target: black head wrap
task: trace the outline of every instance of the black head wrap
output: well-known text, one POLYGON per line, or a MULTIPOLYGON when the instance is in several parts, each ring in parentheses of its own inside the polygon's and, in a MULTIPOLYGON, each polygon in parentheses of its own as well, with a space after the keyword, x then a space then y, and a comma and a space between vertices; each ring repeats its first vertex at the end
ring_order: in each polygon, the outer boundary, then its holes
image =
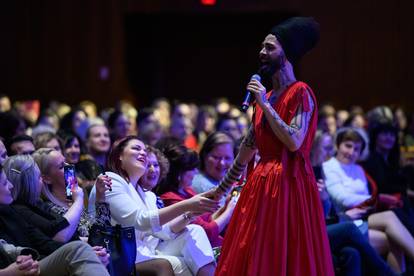
POLYGON ((319 39, 319 25, 313 18, 309 17, 293 17, 275 26, 271 29, 270 33, 276 36, 277 39, 281 45, 285 53, 286 57, 292 64, 296 64, 300 59, 304 55, 315 46, 319 39))

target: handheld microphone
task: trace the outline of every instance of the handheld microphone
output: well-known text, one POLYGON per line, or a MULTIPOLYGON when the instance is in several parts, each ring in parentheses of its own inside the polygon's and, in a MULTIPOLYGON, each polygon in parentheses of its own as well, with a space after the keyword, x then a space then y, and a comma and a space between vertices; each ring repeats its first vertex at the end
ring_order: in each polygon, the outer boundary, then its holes
MULTIPOLYGON (((246 112, 249 107, 250 103, 251 93, 250 91, 247 91, 243 102, 241 106, 241 110, 242 112, 246 112)), ((260 75, 256 74, 255 74, 251 77, 250 81, 254 80, 261 81, 261 79, 260 75)))

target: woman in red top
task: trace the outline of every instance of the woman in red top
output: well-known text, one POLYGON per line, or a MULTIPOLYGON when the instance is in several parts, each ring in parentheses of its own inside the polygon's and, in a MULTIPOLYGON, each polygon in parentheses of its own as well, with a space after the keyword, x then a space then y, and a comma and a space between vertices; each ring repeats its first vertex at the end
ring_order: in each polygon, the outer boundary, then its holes
POLYGON ((291 18, 271 30, 264 40, 259 56, 261 65, 261 74, 271 77, 273 90, 266 94, 266 89, 258 80, 251 80, 247 88, 256 98, 256 108, 252 126, 242 145, 233 165, 216 191, 217 198, 228 192, 233 184, 242 173, 245 167, 258 150, 261 159, 248 177, 227 230, 216 275, 334 275, 329 245, 318 190, 309 157, 311 147, 317 124, 317 105, 315 96, 309 86, 302 82, 296 80, 292 66, 303 55, 315 45, 319 37, 319 25, 312 18, 291 18))
MULTIPOLYGON (((194 151, 188 149, 184 146, 171 144, 166 146, 162 151, 168 159, 170 164, 170 169, 164 182, 158 186, 157 192, 165 205, 168 206, 181 201, 192 197, 196 195, 196 193, 191 186, 194 175, 198 172, 199 160, 198 154, 194 151)), ((220 234, 227 225, 233 212, 236 202, 236 198, 232 198, 226 205, 214 213, 207 213, 194 217, 192 223, 197 224, 203 227, 213 247, 221 246, 223 239, 220 234)))

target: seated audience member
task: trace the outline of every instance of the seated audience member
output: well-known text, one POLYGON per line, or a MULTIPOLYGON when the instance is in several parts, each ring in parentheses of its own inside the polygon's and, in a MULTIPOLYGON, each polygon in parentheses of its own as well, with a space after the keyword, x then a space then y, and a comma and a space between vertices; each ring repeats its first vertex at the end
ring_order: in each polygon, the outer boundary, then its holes
POLYGON ((137 117, 137 123, 136 121, 137 127, 138 137, 145 143, 153 146, 161 139, 163 135, 163 131, 158 119, 155 114, 155 110, 152 108, 145 108, 140 110, 137 117))
POLYGON ((363 115, 364 114, 356 113, 355 114, 351 114, 348 119, 344 122, 343 126, 346 127, 362 128, 361 129, 365 128, 365 119, 363 115))
POLYGON ((32 154, 35 150, 32 137, 24 134, 23 134, 12 137, 8 142, 8 147, 7 151, 10 155, 23 154, 32 154))
POLYGON ((59 118, 55 112, 50 109, 46 109, 41 112, 37 121, 36 125, 32 130, 32 136, 35 137, 40 134, 45 132, 49 132, 56 133, 59 128, 59 118))
POLYGON ((371 213, 375 207, 376 196, 376 192, 372 195, 370 194, 367 179, 362 168, 356 163, 366 144, 363 133, 357 129, 351 128, 338 131, 336 140, 337 152, 336 156, 323 163, 323 168, 326 178, 326 188, 336 207, 353 220, 367 219, 369 243, 382 255, 386 253, 389 264, 395 271, 401 272, 405 271, 404 254, 413 261, 414 259, 414 239, 409 232, 392 211, 388 211, 375 213, 371 213))
POLYGON ((58 151, 62 152, 62 149, 59 136, 53 133, 49 132, 45 132, 37 135, 34 140, 34 143, 35 149, 44 148, 52 148, 58 151))
POLYGON ((8 157, 6 148, 2 140, 0 138, 0 165, 3 165, 4 162, 8 157))
MULTIPOLYGON (((375 126, 379 124, 392 124, 394 121, 394 116, 391 108, 387 106, 377 106, 367 112, 366 116, 367 120, 368 130, 371 130, 373 126, 375 126)), ((364 113, 359 113, 362 114, 364 113)))
MULTIPOLYGON (((160 150, 151 146, 147 145, 147 168, 143 176, 139 179, 139 184, 144 191, 154 191, 158 185, 165 179, 169 170, 169 161, 160 150)), ((164 208, 165 207, 161 199, 157 195, 157 202, 156 202, 158 209, 164 208)))
POLYGON ((194 134, 196 138, 199 145, 203 145, 205 140, 206 140, 208 135, 209 135, 215 131, 215 126, 217 119, 217 114, 213 106, 206 105, 200 107, 198 112, 194 134))
MULTIPOLYGON (((39 200, 40 190, 42 183, 35 181, 40 178, 40 172, 36 165, 31 157, 27 156, 15 156, 8 159, 5 168, 14 184, 12 195, 14 199, 13 208, 28 222, 42 231, 43 233, 57 241, 66 242, 70 239, 77 240, 78 238, 77 228, 79 221, 80 214, 82 209, 76 210, 77 197, 82 198, 78 188, 73 191, 74 202, 64 215, 60 216, 56 214, 52 215, 49 211, 47 204, 46 205, 39 200)), ((110 180, 107 176, 101 175, 97 178, 95 186, 98 191, 97 195, 99 200, 95 202, 95 210, 96 216, 93 223, 100 225, 110 225, 110 215, 109 208, 104 198, 104 191, 110 187, 110 180)), ((157 268, 158 275, 173 275, 172 270, 168 262, 157 261, 153 261, 146 265, 157 268)), ((100 246, 94 246, 93 249, 104 265, 108 262, 108 256, 105 249, 100 246)), ((137 269, 140 275, 148 270, 146 270, 138 266, 137 269)))
POLYGON ((0 93, 0 112, 6 112, 10 110, 11 108, 11 102, 9 97, 5 94, 0 93))
MULTIPOLYGON (((77 239, 79 235, 77 231, 81 218, 83 210, 83 196, 82 189, 75 187, 72 192, 73 202, 67 209, 67 212, 61 214, 51 212, 50 204, 43 202, 40 198, 41 191, 44 185, 42 179, 40 170, 32 157, 28 155, 16 155, 7 159, 4 165, 4 169, 7 176, 14 187, 12 194, 14 200, 13 205, 24 219, 50 237, 57 241, 66 242, 72 239, 77 239)), ((96 216, 96 221, 90 223, 110 224, 110 220, 106 217, 109 210, 109 208, 105 202, 105 197, 104 192, 110 185, 110 181, 106 176, 102 176, 95 182, 98 187, 100 200, 96 203, 96 208, 99 215, 96 216)), ((35 157, 39 153, 35 152, 35 157)))
POLYGON ((233 163, 234 157, 234 141, 230 136, 222 132, 214 132, 208 136, 200 151, 200 170, 194 177, 192 184, 192 189, 198 193, 208 191, 216 187, 223 178, 233 163))
POLYGON ((153 102, 151 106, 155 111, 154 115, 156 116, 162 128, 163 132, 167 132, 168 128, 170 124, 170 114, 171 106, 167 98, 158 98, 153 101, 153 102))
POLYGON ((63 149, 62 152, 65 158, 65 161, 70 164, 76 164, 80 159, 81 155, 83 152, 82 147, 81 140, 75 133, 67 131, 59 131, 58 134, 62 142, 63 149))
MULTIPOLYGON (((134 226, 136 230, 137 256, 136 262, 144 266, 146 261, 157 259, 168 260, 174 271, 175 275, 213 275, 215 268, 214 258, 212 248, 204 231, 199 225, 189 225, 193 215, 215 210, 218 206, 217 202, 207 198, 208 194, 203 194, 162 209, 157 208, 155 194, 140 186, 139 180, 145 172, 147 165, 147 155, 145 145, 135 136, 129 136, 114 143, 108 158, 108 168, 113 172, 105 172, 112 179, 112 191, 106 191, 106 199, 109 204, 112 218, 112 224, 120 224, 125 227, 134 226)), ((96 193, 94 187, 91 194, 89 203, 94 204, 96 193)))
POLYGON ((370 245, 367 238, 363 235, 356 225, 350 221, 346 215, 336 213, 335 209, 326 190, 325 181, 325 177, 322 168, 322 163, 332 157, 334 148, 332 136, 328 133, 318 130, 315 135, 311 153, 311 161, 314 171, 324 211, 326 224, 328 224, 327 231, 333 257, 333 261, 337 274, 342 275, 395 275, 390 268, 370 245))
POLYGON ((247 135, 250 123, 250 121, 248 115, 244 114, 241 114, 236 118, 238 127, 241 134, 241 137, 238 139, 240 140, 245 136, 247 135))
POLYGON ((223 115, 221 115, 218 119, 216 126, 216 131, 220 131, 225 133, 232 137, 234 141, 235 141, 239 140, 242 136, 242 134, 239 128, 238 124, 237 119, 227 114, 223 115))
MULTIPOLYGON (((168 158, 170 165, 170 169, 164 182, 158 187, 157 191, 166 206, 172 205, 184 200, 194 197, 197 193, 191 188, 194 175, 198 172, 199 159, 197 153, 182 146, 177 146, 173 145, 163 150, 164 155, 168 158)), ((213 247, 221 246, 223 239, 221 234, 229 222, 238 198, 239 197, 231 197, 228 201, 228 203, 214 213, 207 212, 193 219, 193 223, 197 224, 203 227, 213 247)))
POLYGON ((334 114, 320 112, 320 113, 318 116, 318 129, 322 131, 322 132, 326 132, 330 134, 331 135, 335 135, 337 127, 337 125, 336 118, 334 114))
POLYGON ((110 132, 110 136, 112 143, 119 139, 121 139, 127 136, 131 131, 131 123, 128 118, 123 112, 117 110, 113 112, 112 112, 109 117, 107 122, 108 128, 110 132))
POLYGON ((20 135, 25 134, 26 128, 26 124, 23 118, 13 111, 9 111, 5 112, 0 112, 0 137, 4 139, 6 142, 16 135, 20 135))
POLYGON ((148 108, 144 108, 139 111, 136 121, 138 131, 138 135, 146 125, 158 122, 158 120, 155 114, 155 109, 146 107, 148 108))
MULTIPOLYGON (((330 159, 334 154, 335 149, 334 148, 334 144, 332 134, 331 136, 328 132, 324 132, 321 130, 317 130, 315 134, 315 135, 310 154, 311 163, 314 168, 317 167, 317 170, 321 168, 322 167, 322 163, 330 159)), ((319 174, 318 172, 318 175, 314 175, 318 178, 319 174)))
POLYGON ((87 122, 87 115, 85 111, 79 108, 74 108, 68 113, 64 115, 60 121, 60 130, 66 132, 70 132, 74 133, 79 136, 81 136, 81 130, 87 122))
POLYGON ((84 110, 87 115, 89 119, 93 119, 97 117, 97 107, 95 103, 91 101, 87 100, 81 101, 79 105, 82 110, 84 110))
POLYGON ((104 125, 92 125, 87 129, 86 140, 86 147, 88 152, 96 162, 104 168, 106 166, 107 156, 109 152, 111 144, 108 128, 104 125))
POLYGON ((181 144, 185 145, 188 148, 193 149, 197 149, 197 142, 194 136, 192 135, 193 127, 191 120, 187 117, 182 116, 178 116, 172 118, 170 127, 169 132, 171 136, 179 140, 181 144))
POLYGON ((40 113, 37 123, 37 126, 41 125, 46 126, 53 128, 55 132, 59 129, 59 118, 57 114, 52 110, 50 109, 46 109, 40 113))
MULTIPOLYGON (((84 201, 82 189, 76 186, 73 191, 72 200, 68 200, 66 197, 64 174, 63 175, 64 158, 61 153, 52 149, 42 148, 33 153, 33 157, 39 167, 41 175, 43 181, 42 192, 45 202, 43 209, 45 209, 56 216, 70 217, 72 218, 71 227, 76 227, 76 232, 79 237, 87 237, 90 229, 95 220, 84 210, 84 201)), ((105 202, 105 189, 112 184, 108 177, 103 176, 100 183, 97 196, 98 198, 94 207, 100 209, 100 214, 105 214, 109 212, 104 209, 108 209, 108 206, 105 202)), ((71 238, 71 234, 67 234, 65 239, 71 238)), ((72 228, 72 233, 75 231, 72 228)), ((96 218, 99 220, 100 216, 96 218)))
POLYGON ((391 124, 385 123, 379 123, 374 126, 372 126, 369 132, 370 138, 370 151, 368 159, 361 164, 375 181, 378 186, 379 197, 385 197, 390 203, 390 207, 396 207, 401 205, 402 198, 406 193, 407 188, 404 182, 401 174, 400 161, 400 149, 398 143, 398 129, 391 124))
POLYGON ((376 183, 378 187, 379 197, 379 208, 386 210, 392 210, 400 220, 408 229, 413 236, 414 234, 414 210, 407 196, 407 191, 408 187, 400 163, 400 147, 398 141, 398 129, 393 125, 389 123, 376 123, 370 125, 370 153, 368 159, 361 164, 376 183))
POLYGON ((0 165, 0 271, 0 275, 40 275, 72 275, 98 275, 109 275, 104 266, 90 246, 83 242, 79 241, 75 241, 64 245, 51 239, 38 229, 19 216, 15 209, 9 205, 13 202, 12 192, 13 186, 7 179, 0 165), (35 260, 40 257, 39 261, 35 260))
POLYGON ((191 120, 191 108, 189 104, 181 102, 177 102, 179 103, 176 103, 172 110, 171 119, 174 120, 177 118, 187 118, 191 120))
POLYGON ((346 110, 338 110, 336 114, 337 129, 343 127, 345 122, 349 117, 350 115, 348 111, 346 110))

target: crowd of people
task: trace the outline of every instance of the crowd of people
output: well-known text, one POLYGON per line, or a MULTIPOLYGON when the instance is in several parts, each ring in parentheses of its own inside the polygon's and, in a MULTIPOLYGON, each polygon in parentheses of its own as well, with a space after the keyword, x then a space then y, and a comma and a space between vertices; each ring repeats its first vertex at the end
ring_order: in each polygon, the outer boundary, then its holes
MULTIPOLYGON (((251 114, 242 113, 223 98, 214 104, 203 106, 180 102, 171 107, 166 99, 157 99, 152 106, 137 111, 130 103, 122 102, 112 110, 105 110, 97 117, 95 105, 90 101, 73 108, 55 102, 31 119, 19 107, 21 103, 10 104, 7 96, 1 95, 0 132, 1 194, 0 223, 1 253, 8 257, 2 261, 0 273, 11 271, 32 275, 58 268, 67 270, 63 274, 78 271, 87 275, 91 271, 104 275, 110 256, 104 247, 89 247, 86 241, 93 224, 134 226, 136 230, 137 250, 136 269, 146 275, 213 275, 226 231, 242 188, 236 189, 228 196, 217 201, 208 196, 209 192, 219 185, 232 165, 251 120, 251 114), (63 168, 66 163, 75 165, 78 186, 73 188, 71 201, 66 198, 63 168), (89 260, 80 262, 76 258, 87 255, 89 260), (63 254, 70 258, 58 258, 63 254)), ((342 275, 361 275, 369 273, 388 275, 412 271, 414 262, 413 163, 414 134, 411 120, 405 116, 402 110, 381 106, 364 113, 360 108, 336 111, 332 105, 321 105, 318 117, 318 127, 311 151, 311 160, 325 213, 325 222, 336 272, 342 275)), ((243 188, 248 170, 233 185, 243 188)), ((257 153, 252 166, 260 163, 261 156, 257 153)))
POLYGON ((207 105, 181 102, 170 103, 167 99, 157 99, 149 106, 138 110, 129 102, 121 101, 113 108, 99 110, 92 101, 84 101, 72 107, 56 101, 44 106, 37 101, 12 102, 7 95, 0 94, 0 275, 109 275, 113 257, 105 244, 88 246, 95 229, 118 225, 134 229, 136 253, 134 272, 144 275, 414 275, 414 116, 407 118, 402 108, 380 106, 366 112, 360 107, 353 107, 348 110, 337 110, 330 104, 319 104, 312 90, 307 84, 296 79, 293 67, 300 58, 315 46, 319 38, 319 24, 312 18, 294 17, 274 26, 264 40, 259 54, 261 75, 272 81, 272 89, 269 93, 258 78, 252 78, 246 87, 255 97, 253 107, 242 113, 226 99, 219 99, 207 105), (74 169, 76 178, 66 179, 67 166, 74 169))

